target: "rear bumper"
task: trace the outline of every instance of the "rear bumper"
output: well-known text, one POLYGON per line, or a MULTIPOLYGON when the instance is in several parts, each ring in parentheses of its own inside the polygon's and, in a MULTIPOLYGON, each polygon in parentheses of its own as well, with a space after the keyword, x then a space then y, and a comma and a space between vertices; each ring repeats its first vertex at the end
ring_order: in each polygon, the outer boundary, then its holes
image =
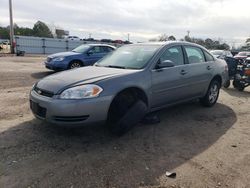
POLYGON ((30 106, 33 113, 36 118, 55 124, 60 125, 71 125, 69 126, 78 125, 84 125, 107 121, 106 120, 107 116, 112 97, 104 96, 106 97, 99 97, 90 99, 74 100, 70 100, 56 99, 55 97, 51 98, 39 95, 33 89, 30 94, 30 106))

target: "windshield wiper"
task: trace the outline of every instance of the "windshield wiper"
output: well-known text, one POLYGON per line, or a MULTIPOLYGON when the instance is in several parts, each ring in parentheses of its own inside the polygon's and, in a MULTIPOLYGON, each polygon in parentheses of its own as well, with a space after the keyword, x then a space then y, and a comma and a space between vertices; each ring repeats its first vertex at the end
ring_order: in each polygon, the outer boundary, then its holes
POLYGON ((127 68, 123 66, 113 65, 108 65, 104 67, 116 68, 125 69, 127 68))

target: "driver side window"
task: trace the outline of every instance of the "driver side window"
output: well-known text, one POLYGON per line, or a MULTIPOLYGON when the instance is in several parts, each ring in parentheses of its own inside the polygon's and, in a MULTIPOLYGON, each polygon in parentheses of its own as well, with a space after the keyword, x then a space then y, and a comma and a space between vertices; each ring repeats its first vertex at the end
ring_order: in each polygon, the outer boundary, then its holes
POLYGON ((99 46, 97 46, 93 47, 90 51, 89 49, 89 52, 94 54, 99 53, 101 53, 101 50, 99 46))
POLYGON ((171 47, 165 50, 164 54, 160 57, 160 62, 164 62, 163 61, 169 60, 173 62, 175 66, 182 65, 184 64, 184 59, 182 50, 181 46, 173 46, 175 47, 171 47))

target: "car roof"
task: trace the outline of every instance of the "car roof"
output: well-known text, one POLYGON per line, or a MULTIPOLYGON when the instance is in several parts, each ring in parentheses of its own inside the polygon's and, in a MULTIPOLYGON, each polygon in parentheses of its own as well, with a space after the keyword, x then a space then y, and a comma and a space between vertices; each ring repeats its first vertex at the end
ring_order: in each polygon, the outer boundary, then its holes
POLYGON ((113 48, 117 48, 116 47, 111 45, 105 44, 87 44, 85 45, 94 46, 104 46, 113 48))
POLYGON ((164 46, 173 44, 182 45, 187 45, 194 46, 204 49, 208 51, 207 49, 202 46, 195 43, 188 42, 184 41, 167 41, 165 42, 147 42, 143 43, 129 44, 130 45, 158 45, 163 47, 164 46))

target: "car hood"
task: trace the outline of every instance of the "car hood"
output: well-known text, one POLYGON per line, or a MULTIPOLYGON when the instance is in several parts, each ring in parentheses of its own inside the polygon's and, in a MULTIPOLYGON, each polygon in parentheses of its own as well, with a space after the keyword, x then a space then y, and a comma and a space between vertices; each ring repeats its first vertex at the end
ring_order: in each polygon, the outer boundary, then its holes
POLYGON ((78 55, 80 54, 72 51, 68 51, 70 52, 63 52, 52 54, 47 57, 51 58, 60 57, 64 57, 76 55, 78 55))
POLYGON ((65 71, 48 76, 41 80, 36 84, 36 87, 43 90, 57 94, 61 92, 65 89, 76 85, 87 84, 94 83, 98 81, 116 76, 117 76, 134 73, 134 72, 138 72, 138 70, 110 68, 105 67, 87 66, 89 67, 84 67, 76 69, 65 71))

